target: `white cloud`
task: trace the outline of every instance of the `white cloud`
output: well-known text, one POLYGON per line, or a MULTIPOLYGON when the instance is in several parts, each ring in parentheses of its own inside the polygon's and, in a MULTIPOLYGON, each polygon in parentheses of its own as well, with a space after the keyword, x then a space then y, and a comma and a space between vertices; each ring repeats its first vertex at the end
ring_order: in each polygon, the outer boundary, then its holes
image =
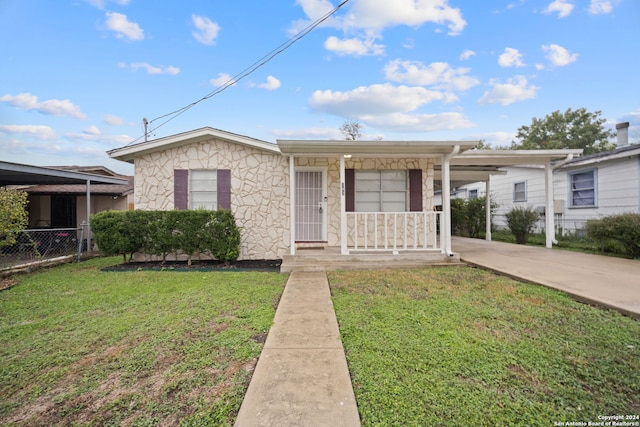
POLYGON ((228 74, 226 73, 219 73, 217 77, 210 80, 211 85, 217 87, 228 86, 232 86, 236 84, 235 80, 228 74))
POLYGON ((384 115, 372 116, 363 115, 357 118, 365 123, 380 129, 389 130, 397 132, 426 132, 467 128, 475 126, 475 124, 458 112, 447 112, 435 114, 416 114, 394 113, 384 115))
POLYGON ((120 126, 125 125, 127 124, 124 119, 121 118, 117 116, 109 114, 108 114, 103 117, 103 122, 108 125, 111 126, 120 126))
POLYGON ((369 86, 362 86, 347 92, 326 90, 324 91, 318 90, 313 93, 309 101, 311 109, 318 111, 345 117, 351 117, 367 115, 381 115, 413 111, 421 106, 437 100, 445 100, 446 95, 441 92, 428 90, 422 87, 396 86, 389 84, 377 84, 369 86))
POLYGON ((271 91, 277 89, 281 86, 281 81, 276 78, 270 75, 269 75, 266 82, 262 84, 261 83, 258 87, 271 91))
POLYGON ((465 49, 461 54, 459 58, 461 60, 468 60, 472 57, 476 55, 476 54, 473 50, 465 49))
POLYGON ((376 0, 355 0, 349 14, 347 14, 343 21, 347 28, 366 29, 380 31, 386 28, 401 25, 413 27, 418 27, 426 23, 432 23, 448 26, 450 35, 456 35, 461 33, 467 23, 462 16, 460 9, 451 7, 448 0, 394 0, 393 2, 376 0))
POLYGON ((193 31, 192 34, 195 39, 199 42, 206 45, 214 45, 219 32, 221 28, 217 23, 211 21, 208 17, 199 15, 193 14, 192 19, 194 25, 198 31, 193 31))
POLYGON ((107 3, 110 1, 118 5, 125 6, 129 4, 130 0, 84 0, 88 3, 99 9, 104 9, 107 3))
POLYGON ((498 57, 498 62, 501 67, 522 67, 525 65, 522 59, 522 54, 518 50, 513 48, 507 47, 503 53, 498 57))
POLYGON ((108 29, 115 32, 117 38, 125 38, 134 41, 144 40, 144 30, 141 29, 137 23, 129 22, 126 15, 115 12, 106 12, 107 21, 106 22, 108 29))
POLYGON ((57 138, 52 128, 48 126, 38 125, 0 125, 0 133, 13 134, 34 137, 41 140, 51 140, 57 138))
POLYGON ((132 63, 127 66, 126 64, 120 64, 121 67, 129 67, 133 71, 137 71, 140 69, 146 70, 147 74, 154 75, 166 74, 171 75, 176 75, 180 73, 180 68, 172 66, 164 67, 153 66, 145 62, 140 62, 136 63, 132 63))
POLYGON ((362 40, 357 38, 339 39, 335 36, 331 36, 325 41, 324 46, 327 50, 331 51, 341 56, 354 55, 352 56, 379 55, 383 55, 385 46, 374 43, 374 39, 366 40, 362 40))
POLYGON ((543 45, 542 50, 549 53, 545 56, 553 65, 558 66, 565 66, 577 60, 578 54, 573 53, 573 54, 563 47, 556 44, 549 45, 543 45))
POLYGON ((588 10, 589 14, 607 14, 613 12, 614 4, 619 2, 612 0, 591 0, 588 10))
POLYGON ((87 118, 85 114, 81 112, 79 107, 75 105, 68 99, 60 100, 48 100, 41 102, 39 102, 37 97, 29 93, 21 93, 17 95, 4 95, 0 97, 0 102, 4 102, 21 109, 29 111, 32 110, 37 111, 43 114, 57 116, 68 116, 83 120, 87 118))
POLYGON ((573 4, 567 0, 555 0, 547 6, 547 8, 543 10, 543 13, 548 14, 554 13, 558 13, 558 18, 563 18, 570 15, 574 8, 574 4, 573 4))
POLYGON ((491 89, 485 92, 482 98, 477 101, 481 104, 495 104, 508 105, 517 102, 535 98, 538 89, 538 87, 532 85, 528 85, 527 79, 523 76, 516 76, 510 79, 505 84, 494 80, 490 82, 491 86, 491 89))
POLYGON ((473 77, 467 75, 471 70, 467 68, 452 68, 448 63, 442 62, 436 62, 427 66, 418 61, 407 61, 395 60, 388 63, 384 68, 386 78, 391 81, 416 85, 427 86, 432 85, 436 88, 443 89, 463 91, 479 84, 479 80, 473 77))

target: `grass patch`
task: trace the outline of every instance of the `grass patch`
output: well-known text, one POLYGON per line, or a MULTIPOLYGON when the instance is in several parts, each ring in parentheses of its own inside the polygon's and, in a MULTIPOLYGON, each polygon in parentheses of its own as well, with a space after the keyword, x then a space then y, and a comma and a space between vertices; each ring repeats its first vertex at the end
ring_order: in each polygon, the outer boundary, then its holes
POLYGON ((105 272, 100 269, 122 261, 116 257, 96 259, 77 264, 70 264, 27 275, 16 276, 17 285, 0 293, 0 424, 20 426, 63 425, 86 426, 233 425, 262 345, 261 338, 271 325, 287 277, 278 273, 220 272, 105 272))
POLYGON ((595 308, 575 302, 563 293, 538 286, 520 283, 482 270, 463 267, 441 269, 335 272, 328 275, 363 426, 450 425, 552 425, 556 422, 577 421, 581 422, 598 421, 598 415, 615 414, 640 414, 640 323, 615 312, 595 308))

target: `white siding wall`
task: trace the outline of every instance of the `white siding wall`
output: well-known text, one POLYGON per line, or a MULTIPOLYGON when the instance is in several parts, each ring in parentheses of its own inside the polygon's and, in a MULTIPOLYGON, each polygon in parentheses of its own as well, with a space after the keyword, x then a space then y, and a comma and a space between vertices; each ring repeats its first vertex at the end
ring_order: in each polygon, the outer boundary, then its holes
POLYGON ((498 206, 492 223, 499 228, 505 228, 506 224, 504 215, 516 206, 539 208, 545 205, 544 167, 509 167, 503 169, 507 171, 507 175, 496 175, 491 177, 491 193, 492 199, 498 206), (513 198, 514 184, 520 182, 526 182, 526 201, 522 202, 514 202, 513 198))

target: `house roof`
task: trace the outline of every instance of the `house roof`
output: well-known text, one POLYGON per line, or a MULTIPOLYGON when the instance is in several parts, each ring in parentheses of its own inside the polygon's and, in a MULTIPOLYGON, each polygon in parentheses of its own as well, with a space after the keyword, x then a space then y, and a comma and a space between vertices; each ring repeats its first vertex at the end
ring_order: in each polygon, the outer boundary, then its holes
POLYGON ((318 156, 335 155, 345 155, 373 157, 437 157, 451 153, 457 145, 461 151, 469 150, 475 147, 480 141, 424 141, 412 140, 408 141, 380 140, 369 141, 359 140, 354 141, 336 140, 276 140, 282 154, 293 155, 318 156))
MULTIPOLYGON (((73 194, 82 195, 86 194, 86 184, 68 184, 48 185, 37 185, 24 188, 22 190, 32 195, 55 194, 73 194)), ((127 184, 122 185, 110 184, 90 184, 90 193, 93 195, 100 195, 123 196, 132 193, 134 189, 134 176, 120 176, 118 177, 127 180, 127 184)))
POLYGON ((128 181, 126 178, 66 170, 49 167, 43 167, 0 161, 0 186, 15 185, 23 185, 46 184, 52 185, 65 184, 86 184, 86 182, 122 185, 126 185, 128 181))
POLYGON ((572 160, 564 164, 563 167, 569 167, 587 165, 600 162, 625 158, 640 155, 640 144, 633 145, 628 145, 611 150, 603 152, 580 157, 572 160))
POLYGON ((245 136, 209 127, 204 127, 198 129, 166 137, 143 142, 114 149, 107 152, 110 157, 122 161, 133 163, 134 158, 142 155, 165 150, 169 148, 178 147, 207 140, 213 138, 217 138, 258 149, 278 154, 281 152, 275 144, 245 136))

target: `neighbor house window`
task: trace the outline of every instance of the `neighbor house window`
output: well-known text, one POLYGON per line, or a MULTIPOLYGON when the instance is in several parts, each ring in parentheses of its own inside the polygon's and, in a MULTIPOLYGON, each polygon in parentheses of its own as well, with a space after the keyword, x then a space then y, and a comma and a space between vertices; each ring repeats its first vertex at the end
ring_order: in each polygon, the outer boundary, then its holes
POLYGON ((203 208, 209 210, 215 210, 218 208, 217 197, 217 170, 191 170, 189 175, 190 179, 190 188, 189 186, 190 195, 189 199, 190 209, 203 208))
POLYGON ((522 181, 524 182, 520 182, 514 183, 513 194, 513 202, 526 202, 527 200, 526 187, 526 181, 522 181))
POLYGON ((361 212, 402 212, 407 211, 407 203, 408 183, 406 170, 357 170, 355 173, 355 210, 361 212))
POLYGON ((597 177, 596 170, 590 170, 588 171, 583 171, 570 174, 569 175, 570 197, 571 207, 595 207, 597 202, 596 194, 597 188, 596 190, 597 177))
POLYGON ((468 199, 474 199, 478 198, 478 189, 471 189, 473 190, 469 190, 468 195, 468 199))

